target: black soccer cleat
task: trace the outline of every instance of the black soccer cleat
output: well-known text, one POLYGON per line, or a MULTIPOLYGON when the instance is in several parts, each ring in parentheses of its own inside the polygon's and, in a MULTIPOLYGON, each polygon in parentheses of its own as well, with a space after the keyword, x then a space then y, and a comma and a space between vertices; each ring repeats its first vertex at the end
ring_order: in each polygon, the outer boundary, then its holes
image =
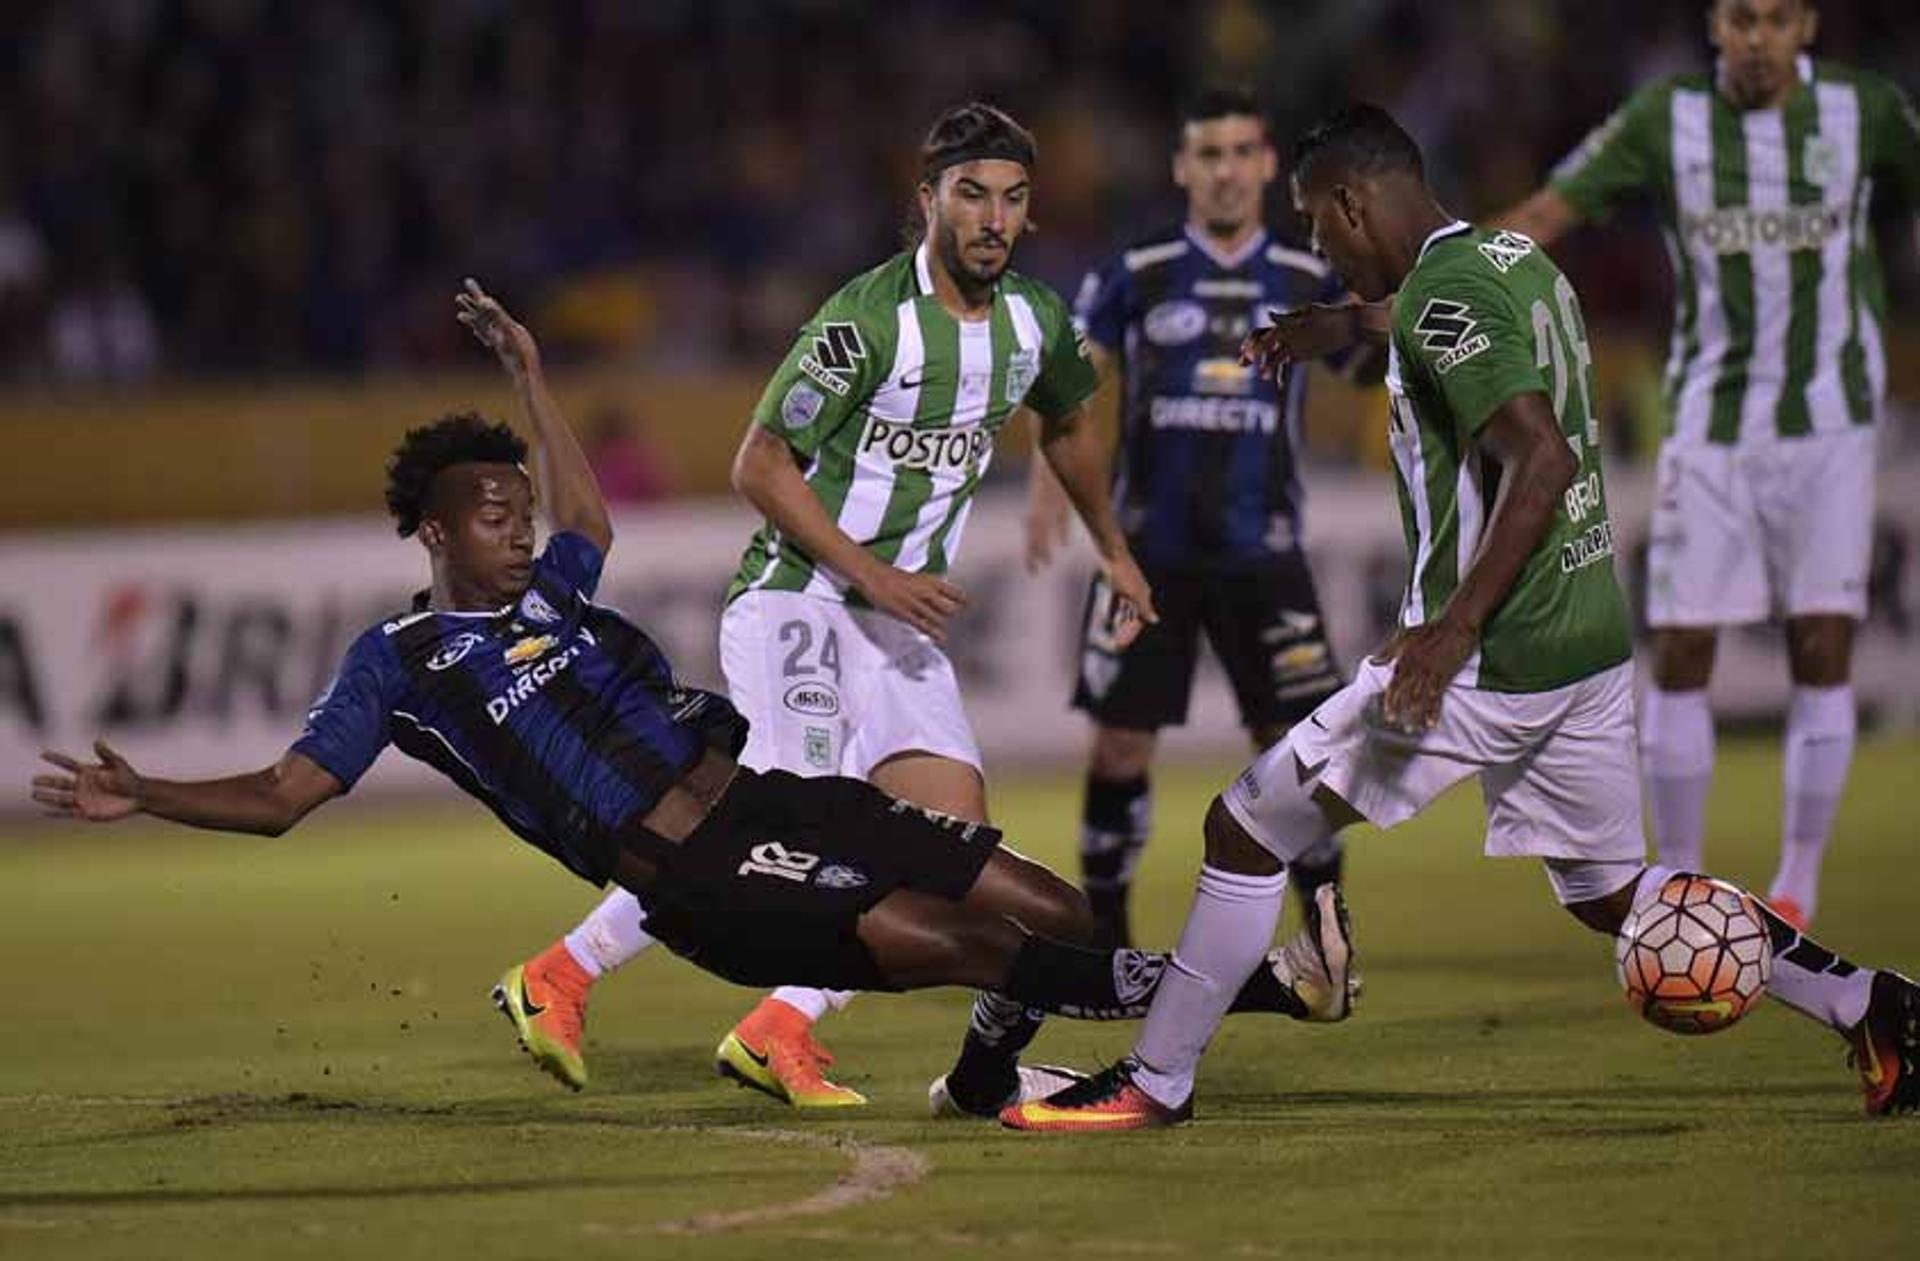
POLYGON ((1848 1060, 1860 1073, 1866 1112, 1873 1117, 1920 1110, 1920 986, 1901 974, 1883 969, 1874 974, 1866 1016, 1845 1035, 1852 1046, 1848 1060))

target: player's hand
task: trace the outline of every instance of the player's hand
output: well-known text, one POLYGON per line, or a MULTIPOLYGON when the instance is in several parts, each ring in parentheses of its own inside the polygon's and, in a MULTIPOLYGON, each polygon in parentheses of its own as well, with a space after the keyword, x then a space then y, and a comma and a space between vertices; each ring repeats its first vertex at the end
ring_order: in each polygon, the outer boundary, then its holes
POLYGON ((1102 576, 1112 595, 1112 624, 1109 629, 1115 651, 1125 648, 1140 636, 1146 625, 1157 623, 1159 619, 1152 597, 1151 587, 1130 552, 1123 551, 1118 555, 1101 563, 1102 576))
POLYGON ((1241 345, 1240 358, 1241 364, 1255 366, 1260 376, 1273 376, 1286 366, 1319 359, 1349 348, 1359 340, 1358 304, 1314 304, 1288 312, 1270 310, 1271 326, 1250 332, 1241 345))
POLYGON ((464 291, 456 295, 457 317, 479 340, 496 354, 503 365, 516 380, 522 380, 540 368, 539 350, 531 333, 511 316, 499 302, 487 294, 473 278, 464 279, 464 291))
POLYGON ((861 585, 861 590, 876 608, 906 622, 938 642, 944 642, 947 621, 965 606, 967 598, 962 589, 934 575, 907 572, 883 563, 861 585))
POLYGON ((140 778, 133 768, 103 741, 96 740, 94 750, 99 762, 90 764, 53 750, 42 751, 42 759, 66 773, 36 775, 32 781, 32 798, 49 816, 77 818, 93 822, 110 822, 134 813, 138 807, 140 778))
POLYGON ((1393 664, 1393 672, 1383 699, 1383 720, 1388 727, 1411 733, 1429 731, 1437 721, 1444 692, 1478 645, 1478 636, 1470 629, 1444 615, 1434 621, 1399 630, 1372 659, 1376 664, 1393 664))

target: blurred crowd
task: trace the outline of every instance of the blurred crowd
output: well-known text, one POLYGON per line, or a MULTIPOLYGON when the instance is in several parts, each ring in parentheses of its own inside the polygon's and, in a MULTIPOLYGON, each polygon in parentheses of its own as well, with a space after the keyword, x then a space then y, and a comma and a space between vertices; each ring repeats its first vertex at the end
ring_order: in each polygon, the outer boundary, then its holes
MULTIPOLYGON (((1522 195, 1639 81, 1706 63, 1705 0, 1322 0, 1304 4, 1235 0, 885 0, 68 0, 7 6, 0 25, 0 375, 13 380, 133 381, 156 376, 355 370, 452 362, 470 355, 448 306, 459 276, 479 274, 564 349, 674 368, 765 363, 831 287, 895 249, 909 214, 919 135, 941 107, 975 95, 1006 105, 1040 134, 1036 234, 1016 264, 1067 289, 1099 254, 1179 212, 1165 173, 1172 110, 1202 77, 1245 78, 1268 95, 1282 140, 1340 98, 1363 97, 1391 107, 1424 143, 1444 191, 1463 212, 1491 212, 1522 195)), ((1576 240, 1574 269, 1597 321, 1665 320, 1663 268, 1644 225, 1576 240)), ((1822 52, 1920 83, 1920 17, 1911 0, 1822 4, 1822 52)))

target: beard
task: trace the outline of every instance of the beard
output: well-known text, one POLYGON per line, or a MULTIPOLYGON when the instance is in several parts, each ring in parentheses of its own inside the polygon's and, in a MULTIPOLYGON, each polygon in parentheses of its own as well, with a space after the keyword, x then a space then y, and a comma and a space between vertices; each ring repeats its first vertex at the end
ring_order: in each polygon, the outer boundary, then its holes
POLYGON ((1010 248, 1004 249, 998 260, 990 264, 970 263, 965 257, 958 242, 957 229, 943 223, 935 225, 935 248, 944 267, 960 288, 969 302, 978 302, 986 296, 1005 270, 1010 259, 1010 248))

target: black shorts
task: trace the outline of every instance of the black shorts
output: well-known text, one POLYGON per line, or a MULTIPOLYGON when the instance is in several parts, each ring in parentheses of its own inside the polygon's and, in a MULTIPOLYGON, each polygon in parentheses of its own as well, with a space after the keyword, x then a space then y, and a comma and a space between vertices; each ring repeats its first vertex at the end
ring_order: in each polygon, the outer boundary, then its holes
POLYGON ((1146 628, 1126 650, 1116 652, 1112 640, 1112 595, 1103 579, 1096 577, 1088 594, 1081 646, 1081 667, 1072 704, 1105 726, 1149 731, 1186 722, 1201 630, 1224 667, 1236 695, 1242 723, 1251 730, 1292 725, 1340 687, 1342 679, 1327 637, 1311 573, 1303 554, 1296 550, 1274 556, 1268 565, 1231 570, 1144 567, 1161 621, 1146 628))
POLYGON ((670 853, 657 887, 644 897, 647 930, 687 960, 725 979, 753 987, 791 984, 840 989, 888 988, 856 928, 861 915, 897 888, 911 889, 959 901, 965 897, 1002 837, 989 825, 967 823, 899 801, 865 782, 841 777, 802 777, 777 770, 756 773, 743 767, 707 820, 670 853))

